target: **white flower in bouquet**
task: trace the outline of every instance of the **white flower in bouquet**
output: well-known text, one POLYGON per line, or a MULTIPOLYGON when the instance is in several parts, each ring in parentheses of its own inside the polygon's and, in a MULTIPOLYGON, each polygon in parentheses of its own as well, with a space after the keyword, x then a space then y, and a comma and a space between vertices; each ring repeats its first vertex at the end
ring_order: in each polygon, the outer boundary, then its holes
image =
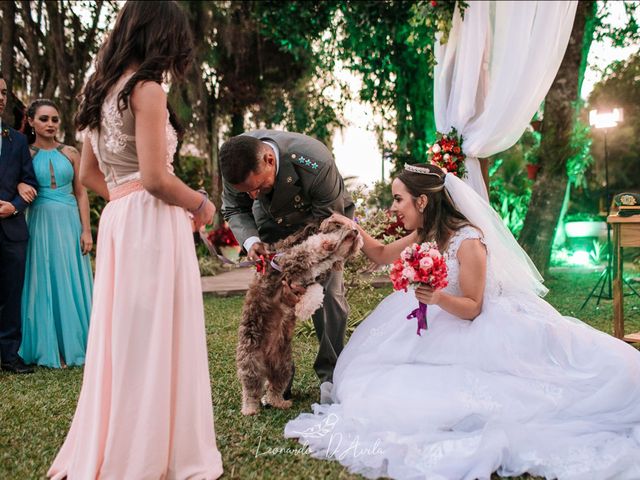
POLYGON ((442 150, 441 149, 440 145, 436 143, 431 148, 432 152, 434 153, 438 153, 442 150))

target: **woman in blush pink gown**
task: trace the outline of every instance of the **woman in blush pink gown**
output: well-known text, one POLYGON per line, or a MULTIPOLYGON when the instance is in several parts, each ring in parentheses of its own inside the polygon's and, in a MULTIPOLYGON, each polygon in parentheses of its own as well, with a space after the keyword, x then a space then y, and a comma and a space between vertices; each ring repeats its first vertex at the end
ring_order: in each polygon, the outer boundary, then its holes
POLYGON ((222 474, 221 457, 216 445, 206 343, 201 286, 189 211, 197 227, 211 222, 216 209, 204 194, 191 189, 174 176, 171 162, 177 146, 177 124, 168 112, 166 95, 160 83, 167 73, 179 80, 189 65, 192 41, 186 17, 175 2, 127 2, 119 13, 114 29, 98 53, 95 72, 86 84, 76 122, 79 129, 88 131, 82 152, 80 176, 84 185, 109 200, 99 224, 93 306, 82 389, 70 431, 47 476, 56 479, 216 479, 222 474))

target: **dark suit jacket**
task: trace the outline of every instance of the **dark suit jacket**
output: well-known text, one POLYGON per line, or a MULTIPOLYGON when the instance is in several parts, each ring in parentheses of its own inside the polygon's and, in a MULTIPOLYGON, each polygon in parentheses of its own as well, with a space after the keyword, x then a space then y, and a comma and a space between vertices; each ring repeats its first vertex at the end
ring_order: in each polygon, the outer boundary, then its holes
POLYGON ((243 245, 246 239, 252 236, 258 236, 264 242, 274 242, 289 235, 314 219, 326 218, 335 212, 352 217, 355 208, 352 198, 345 188, 343 180, 335 164, 332 154, 326 146, 317 140, 302 134, 271 130, 258 130, 243 134, 263 140, 267 140, 277 144, 279 151, 279 166, 273 190, 270 195, 261 196, 254 201, 248 194, 236 191, 228 182, 224 181, 222 213, 239 243, 243 245))
POLYGON ((28 205, 19 195, 17 189, 18 183, 23 182, 37 188, 37 183, 27 142, 26 137, 13 129, 3 125, 1 130, 2 138, 2 150, 0 154, 0 200, 7 201, 13 204, 18 214, 0 220, 0 227, 8 239, 12 241, 25 241, 29 238, 24 212, 28 205), (3 133, 8 131, 8 137, 3 133))

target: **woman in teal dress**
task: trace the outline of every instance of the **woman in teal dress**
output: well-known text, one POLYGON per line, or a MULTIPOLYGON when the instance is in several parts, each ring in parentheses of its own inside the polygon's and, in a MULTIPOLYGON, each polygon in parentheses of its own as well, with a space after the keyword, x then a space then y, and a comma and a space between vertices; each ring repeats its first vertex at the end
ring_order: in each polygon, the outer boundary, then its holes
POLYGON ((37 194, 24 185, 20 186, 21 196, 34 199, 27 213, 27 220, 30 236, 28 247, 25 280, 22 301, 22 340, 20 354, 26 363, 56 368, 84 365, 91 306, 92 290, 92 273, 89 254, 93 244, 89 220, 89 205, 87 193, 78 178, 79 156, 77 149, 57 142, 56 137, 60 121, 59 110, 52 101, 42 99, 32 102, 26 114, 31 129, 33 164, 39 186, 37 194))

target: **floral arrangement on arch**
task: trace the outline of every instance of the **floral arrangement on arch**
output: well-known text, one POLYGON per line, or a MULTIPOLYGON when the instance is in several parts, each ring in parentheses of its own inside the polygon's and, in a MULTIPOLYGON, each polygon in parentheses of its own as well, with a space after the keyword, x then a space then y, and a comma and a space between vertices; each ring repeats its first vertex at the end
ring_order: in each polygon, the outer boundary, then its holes
POLYGON ((430 163, 439 167, 446 173, 451 173, 460 178, 464 178, 467 174, 466 166, 464 161, 466 157, 462 150, 463 139, 458 134, 456 130, 452 129, 450 133, 446 134, 438 133, 439 138, 427 151, 430 163))
POLYGON ((412 31, 408 38, 408 44, 415 49, 417 53, 424 56, 429 69, 437 65, 434 53, 434 38, 439 39, 439 44, 446 44, 453 25, 453 20, 456 9, 464 21, 465 10, 469 7, 469 2, 462 0, 455 1, 441 0, 419 0, 411 2, 409 22, 412 31))

